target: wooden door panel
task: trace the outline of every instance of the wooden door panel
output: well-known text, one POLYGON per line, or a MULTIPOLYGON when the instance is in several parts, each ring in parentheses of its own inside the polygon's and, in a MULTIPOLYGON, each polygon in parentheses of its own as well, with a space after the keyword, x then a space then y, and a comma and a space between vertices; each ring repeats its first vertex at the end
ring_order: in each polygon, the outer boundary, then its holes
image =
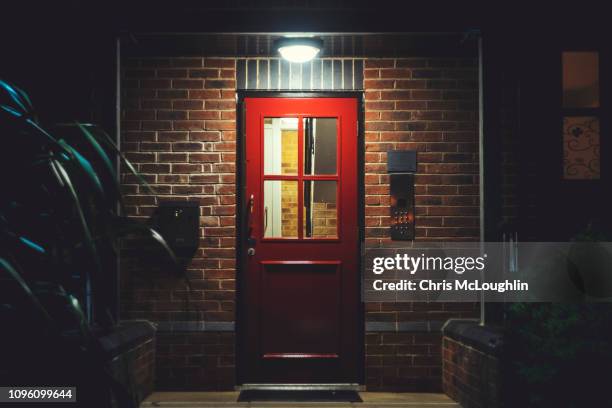
POLYGON ((338 331, 339 314, 341 302, 340 262, 305 263, 264 263, 262 270, 262 299, 263 303, 262 332, 262 350, 264 357, 269 356, 292 358, 319 358, 324 355, 328 358, 339 356, 338 331), (288 314, 287 309, 299 314, 299 319, 294 315, 288 314))
POLYGON ((246 223, 248 232, 243 241, 245 250, 251 255, 244 254, 242 304, 241 342, 244 346, 241 362, 242 383, 294 383, 357 382, 362 360, 360 344, 359 253, 357 209, 357 101, 349 98, 245 98, 246 120, 246 223))

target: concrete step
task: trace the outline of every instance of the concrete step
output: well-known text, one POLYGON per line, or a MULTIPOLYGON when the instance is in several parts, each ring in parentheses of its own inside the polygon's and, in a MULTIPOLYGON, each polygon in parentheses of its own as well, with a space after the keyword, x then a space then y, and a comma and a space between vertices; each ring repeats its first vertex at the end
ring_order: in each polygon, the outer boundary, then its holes
POLYGON ((164 408, 185 408, 208 407, 231 408, 236 407, 279 408, 296 408, 303 407, 336 408, 354 407, 369 408, 462 408, 459 404, 443 394, 435 393, 397 393, 375 392, 360 392, 363 402, 358 403, 338 402, 237 402, 239 392, 155 392, 141 403, 141 408, 159 407, 164 408))

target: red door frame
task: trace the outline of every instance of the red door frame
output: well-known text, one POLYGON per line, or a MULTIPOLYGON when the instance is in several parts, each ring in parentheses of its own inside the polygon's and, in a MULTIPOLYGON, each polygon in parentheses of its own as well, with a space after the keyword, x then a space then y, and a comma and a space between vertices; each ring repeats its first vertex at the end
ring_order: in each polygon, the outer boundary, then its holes
MULTIPOLYGON (((245 267, 247 259, 246 251, 249 244, 247 241, 249 232, 246 217, 249 199, 246 188, 246 146, 245 133, 246 127, 245 98, 351 98, 356 100, 357 104, 357 183, 357 226, 359 238, 359 246, 363 245, 365 233, 365 196, 364 177, 365 167, 364 108, 364 95, 360 92, 315 92, 239 91, 237 103, 237 156, 236 160, 237 178, 237 223, 236 255, 237 283, 236 303, 237 301, 236 322, 236 374, 237 384, 244 384, 247 380, 245 367, 248 357, 244 336, 247 320, 246 302, 244 300, 246 279, 245 267)), ((359 301, 357 313, 358 328, 357 337, 357 345, 359 360, 357 376, 359 384, 363 384, 365 380, 365 335, 363 303, 359 301)), ((361 280, 359 276, 357 286, 359 298, 361 295, 361 280)), ((361 271, 361 257, 357 254, 358 271, 361 271)))

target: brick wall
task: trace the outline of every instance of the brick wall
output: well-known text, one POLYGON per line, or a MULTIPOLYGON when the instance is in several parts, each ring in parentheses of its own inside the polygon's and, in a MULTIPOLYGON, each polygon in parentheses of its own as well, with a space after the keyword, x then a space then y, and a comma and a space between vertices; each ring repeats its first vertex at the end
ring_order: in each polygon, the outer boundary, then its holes
POLYGON ((314 202, 312 208, 312 221, 313 225, 312 236, 319 237, 337 237, 337 212, 336 203, 320 202, 314 202))
MULTIPOLYGON (((125 60, 122 72, 123 107, 122 149, 156 190, 154 197, 147 194, 131 175, 123 174, 123 180, 128 216, 147 219, 162 200, 197 200, 201 206, 201 247, 187 267, 193 290, 189 295, 184 282, 157 265, 139 274, 122 270, 122 318, 148 319, 175 327, 172 322, 189 321, 224 322, 230 324, 235 321, 235 160, 236 154, 235 63, 233 59, 205 58, 144 58, 125 60)), ((474 59, 370 59, 365 61, 365 220, 366 244, 371 247, 389 243, 389 189, 386 171, 386 151, 390 149, 414 149, 419 151, 419 166, 416 178, 416 232, 418 240, 474 240, 478 238, 477 98, 476 63, 474 59)), ((441 390, 441 343, 438 323, 448 318, 474 316, 476 309, 474 304, 370 303, 366 305, 366 325, 384 323, 387 329, 369 327, 366 343, 366 386, 371 389, 441 390), (404 323, 416 323, 425 329, 403 331, 404 323)), ((158 334, 158 389, 230 389, 234 384, 234 333, 192 332, 175 329, 158 334)))
POLYGON ((441 390, 438 380, 441 376, 441 366, 440 355, 441 333, 398 333, 386 332, 384 333, 367 333, 366 338, 366 386, 369 391, 436 392, 441 390))
MULTIPOLYGON (((192 321, 235 322, 235 166, 236 155, 235 64, 234 59, 202 58, 145 58, 125 60, 122 72, 123 119, 122 124, 122 149, 157 193, 150 197, 123 168, 123 187, 126 194, 126 211, 129 216, 147 219, 162 200, 190 200, 200 202, 201 246, 187 267, 192 289, 189 294, 184 281, 163 268, 147 270, 140 274, 129 272, 127 267, 122 269, 121 317, 149 319, 158 322, 192 321)), ((197 333, 178 331, 159 334, 158 389, 230 389, 234 384, 234 333, 197 333)))
MULTIPOLYGON (((409 58, 405 59, 370 59, 365 61, 365 220, 366 248, 385 246, 389 241, 389 178, 386 172, 386 151, 395 149, 418 150, 418 168, 415 178, 415 231, 417 240, 446 241, 478 240, 479 234, 478 155, 477 112, 478 91, 476 59, 409 58)), ((366 323, 378 328, 386 327, 387 332, 368 334, 366 345, 366 384, 369 389, 441 390, 441 339, 439 332, 440 323, 451 317, 471 317, 477 314, 477 305, 461 303, 366 303, 366 323)))
POLYGON ((458 340, 444 336, 443 341, 443 389, 445 393, 458 402, 465 408, 493 408, 502 406, 500 394, 501 383, 499 358, 493 355, 485 353, 458 340))
POLYGON ((158 333, 157 362, 158 369, 155 384, 156 390, 232 390, 235 384, 235 358, 234 347, 235 337, 233 332, 205 332, 195 333, 181 332, 173 333, 158 333))
POLYGON ((389 183, 386 173, 386 151, 393 149, 418 150, 418 169, 415 181, 416 189, 416 237, 420 240, 473 240, 478 238, 479 231, 478 204, 477 68, 475 59, 378 59, 365 61, 365 109, 366 167, 365 171, 366 213, 366 242, 370 245, 376 245, 389 234, 388 227, 390 218, 388 208, 389 183))
POLYGON ((113 331, 100 338, 102 346, 109 357, 107 368, 112 377, 126 389, 137 404, 138 404, 154 391, 156 356, 156 346, 155 331, 149 322, 124 322, 113 331))

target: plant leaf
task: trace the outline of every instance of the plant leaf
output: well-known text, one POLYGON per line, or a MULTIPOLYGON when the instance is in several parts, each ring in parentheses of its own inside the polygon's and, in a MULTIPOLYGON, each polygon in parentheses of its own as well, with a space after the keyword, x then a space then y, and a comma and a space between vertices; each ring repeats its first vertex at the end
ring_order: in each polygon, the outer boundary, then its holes
POLYGON ((46 310, 42 305, 38 299, 34 294, 19 272, 6 260, 0 257, 0 268, 7 272, 10 277, 15 280, 26 295, 29 300, 36 310, 38 311, 50 328, 55 326, 53 320, 46 310))
MULTIPOLYGON (((52 166, 58 176, 64 184, 73 200, 74 205, 78 218, 80 222, 84 237, 84 242, 90 253, 92 260, 97 272, 100 274, 102 273, 101 263, 98 254, 90 229, 85 217, 82 206, 71 179, 66 170, 59 160, 53 159, 51 161, 52 166)), ((91 279, 91 273, 89 273, 89 279, 91 279)))
POLYGON ((89 143, 100 158, 106 169, 112 176, 112 177, 115 182, 113 186, 113 192, 117 197, 119 201, 121 196, 119 193, 119 189, 117 185, 117 175, 114 167, 110 159, 100 144, 93 135, 87 128, 87 127, 80 123, 77 123, 78 126, 85 138, 89 143))
POLYGON ((133 234, 138 236, 151 238, 159 244, 166 252, 174 264, 178 265, 178 262, 173 251, 161 234, 148 225, 133 219, 125 217, 116 217, 113 224, 113 229, 118 236, 123 237, 133 234))
POLYGON ((147 190, 148 193, 154 195, 155 193, 148 182, 142 177, 132 164, 125 156, 120 150, 119 148, 109 135, 106 132, 102 131, 99 133, 102 134, 101 141, 117 154, 129 170, 139 181, 147 190))

